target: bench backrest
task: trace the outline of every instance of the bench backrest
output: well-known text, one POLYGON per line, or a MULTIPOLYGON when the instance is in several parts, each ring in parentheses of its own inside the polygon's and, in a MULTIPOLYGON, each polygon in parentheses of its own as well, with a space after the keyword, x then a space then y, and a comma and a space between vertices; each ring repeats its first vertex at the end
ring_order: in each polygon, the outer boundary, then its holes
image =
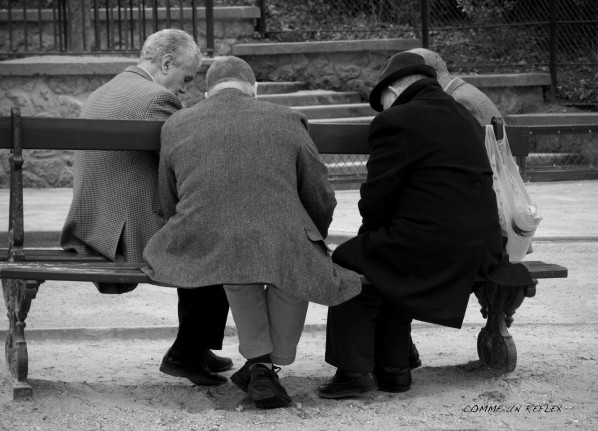
MULTIPOLYGON (((160 131, 164 121, 122 120, 77 119, 33 117, 21 117, 18 109, 13 109, 12 118, 8 117, 0 118, 0 148, 15 150, 22 149, 71 150, 160 150, 160 131)), ((369 125, 365 123, 358 124, 344 123, 314 123, 308 128, 311 136, 321 154, 370 154, 367 137, 369 125)), ((521 145, 512 151, 517 155, 527 154, 527 148, 521 145)), ((499 131, 503 124, 499 123, 495 131, 499 131)))

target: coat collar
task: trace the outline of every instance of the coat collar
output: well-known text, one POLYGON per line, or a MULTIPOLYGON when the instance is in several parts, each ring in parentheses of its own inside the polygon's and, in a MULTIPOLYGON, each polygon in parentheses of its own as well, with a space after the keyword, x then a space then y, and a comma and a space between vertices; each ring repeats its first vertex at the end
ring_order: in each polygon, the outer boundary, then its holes
POLYGON ((126 68, 124 72, 128 72, 137 74, 150 81, 155 82, 154 78, 146 71, 142 68, 137 66, 130 66, 126 68))
POLYGON ((464 80, 459 77, 454 77, 448 84, 444 90, 447 94, 451 94, 457 90, 458 88, 466 83, 464 80))
POLYGON ((415 82, 405 89, 394 102, 391 106, 392 107, 408 103, 410 101, 423 91, 431 87, 436 87, 441 90, 442 90, 441 86, 435 78, 424 78, 415 82))

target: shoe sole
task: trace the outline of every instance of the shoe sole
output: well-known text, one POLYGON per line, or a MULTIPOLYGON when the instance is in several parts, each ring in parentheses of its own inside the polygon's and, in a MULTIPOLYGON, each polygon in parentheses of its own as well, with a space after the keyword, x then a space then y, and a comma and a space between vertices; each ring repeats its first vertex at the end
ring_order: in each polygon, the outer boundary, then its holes
MULTIPOLYGON (((231 362, 229 365, 217 368, 209 366, 207 367, 209 368, 211 372, 216 373, 227 371, 233 367, 233 363, 231 362)), ((421 366, 421 361, 420 364, 421 366)))
POLYGON ((175 377, 181 377, 186 378, 190 381, 196 385, 207 386, 213 386, 222 384, 228 381, 223 377, 221 377, 225 380, 216 380, 198 377, 190 377, 188 373, 162 363, 159 369, 162 373, 175 377))
POLYGON ((379 385, 378 389, 385 392, 392 393, 400 393, 405 392, 411 389, 411 386, 398 386, 394 387, 388 386, 381 386, 379 385))
POLYGON ((292 400, 287 394, 279 393, 273 389, 271 385, 267 384, 249 384, 247 390, 247 392, 253 400, 256 406, 257 407, 266 409, 284 407, 288 405, 292 400))
POLYGON ((318 396, 322 398, 329 399, 335 399, 351 397, 358 396, 371 391, 378 389, 378 385, 373 385, 366 388, 362 388, 358 390, 347 390, 338 392, 331 394, 323 393, 320 391, 318 391, 318 396))

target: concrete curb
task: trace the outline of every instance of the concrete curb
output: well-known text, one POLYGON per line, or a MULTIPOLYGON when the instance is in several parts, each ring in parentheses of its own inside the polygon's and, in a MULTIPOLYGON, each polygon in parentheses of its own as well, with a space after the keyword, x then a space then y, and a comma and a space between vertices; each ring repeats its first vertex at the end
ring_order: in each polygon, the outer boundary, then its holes
MULTIPOLYGON (((178 327, 174 326, 150 326, 148 327, 108 327, 86 328, 48 328, 27 330, 25 336, 27 341, 54 341, 65 342, 88 341, 149 339, 154 340, 161 339, 170 340, 175 339, 178 327)), ((598 322, 573 322, 565 323, 543 322, 536 323, 532 322, 516 322, 516 327, 520 328, 540 326, 547 326, 570 327, 577 326, 582 324, 587 326, 598 325, 598 322)), ((303 333, 326 333, 326 323, 320 324, 305 324, 303 333)), ((418 328, 431 328, 436 327, 440 330, 442 326, 424 322, 414 321, 411 327, 418 328)), ((485 326, 485 322, 465 322, 461 328, 481 328, 485 326)), ((236 327, 227 325, 225 332, 225 337, 233 337, 237 335, 236 327)), ((6 338, 7 330, 0 330, 0 343, 4 343, 6 338)))

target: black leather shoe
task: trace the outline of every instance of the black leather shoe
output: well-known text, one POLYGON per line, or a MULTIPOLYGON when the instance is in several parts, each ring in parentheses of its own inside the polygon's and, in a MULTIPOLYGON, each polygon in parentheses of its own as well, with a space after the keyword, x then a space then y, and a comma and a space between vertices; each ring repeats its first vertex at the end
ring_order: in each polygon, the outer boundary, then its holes
POLYGON ((210 371, 214 373, 221 372, 229 370, 233 366, 233 362, 230 358, 218 356, 208 349, 206 349, 203 354, 203 356, 210 371))
POLYGON ((283 407, 289 404, 292 400, 284 388, 280 383, 277 375, 275 371, 262 364, 251 365, 249 370, 250 374, 250 380, 247 388, 247 392, 254 402, 257 408, 269 409, 283 407))
POLYGON ((249 362, 246 362, 241 368, 230 377, 231 382, 237 386, 240 389, 245 392, 247 392, 248 386, 250 381, 250 377, 251 377, 249 368, 250 368, 249 362))
POLYGON ((176 377, 182 377, 186 378, 196 385, 200 385, 209 386, 222 384, 227 382, 227 378, 211 372, 205 360, 198 360, 188 361, 185 357, 175 350, 170 348, 165 355, 159 368, 161 372, 176 377))
POLYGON ((317 393, 321 398, 334 399, 355 396, 377 389, 378 386, 375 377, 373 373, 353 373, 338 369, 334 377, 318 387, 317 393))
POLYGON ((407 368, 393 369, 382 367, 375 370, 375 375, 378 382, 378 388, 382 391, 396 393, 408 391, 411 388, 412 382, 411 370, 407 368))
POLYGON ((420 359, 419 353, 411 338, 410 342, 409 353, 409 368, 411 369, 415 369, 421 366, 423 364, 422 363, 420 359))

